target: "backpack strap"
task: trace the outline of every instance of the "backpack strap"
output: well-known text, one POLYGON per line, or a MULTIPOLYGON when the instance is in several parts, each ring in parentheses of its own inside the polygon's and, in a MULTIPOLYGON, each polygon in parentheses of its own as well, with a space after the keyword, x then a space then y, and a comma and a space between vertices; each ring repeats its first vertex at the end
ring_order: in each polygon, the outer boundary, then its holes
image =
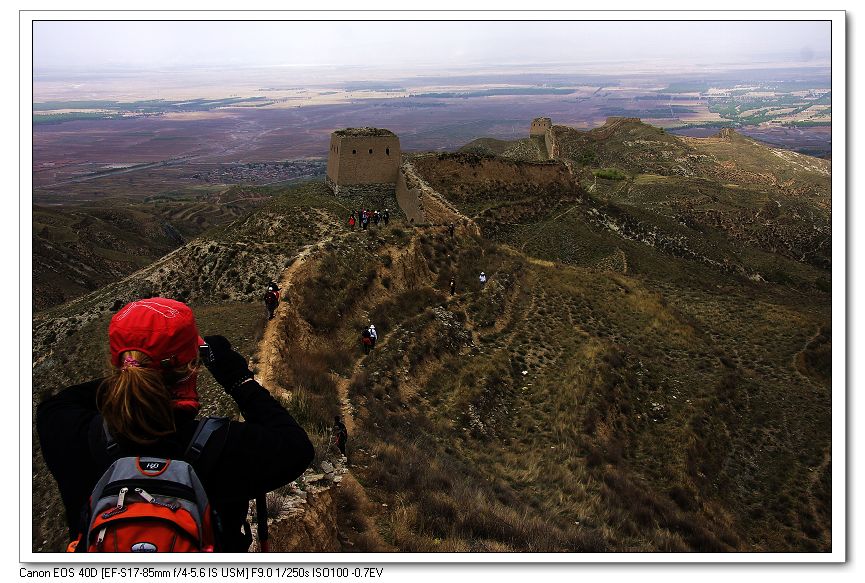
POLYGON ((107 422, 103 417, 102 422, 102 428, 105 441, 105 450, 110 460, 117 460, 120 456, 120 446, 108 428, 107 422))
MULTIPOLYGON (((227 439, 227 427, 230 419, 226 417, 207 417, 199 421, 193 436, 182 457, 183 460, 195 465, 196 469, 208 471, 220 454, 227 439), (218 439, 211 440, 218 433, 218 439), (226 431, 219 431, 225 427, 226 431)), ((104 448, 98 448, 113 462, 123 456, 120 445, 110 431, 106 421, 102 418, 102 436, 104 440, 104 448)))
POLYGON ((208 473, 221 453, 227 439, 228 433, 227 429, 229 422, 228 417, 207 417, 199 421, 192 438, 183 455, 183 460, 193 465, 198 472, 208 473))

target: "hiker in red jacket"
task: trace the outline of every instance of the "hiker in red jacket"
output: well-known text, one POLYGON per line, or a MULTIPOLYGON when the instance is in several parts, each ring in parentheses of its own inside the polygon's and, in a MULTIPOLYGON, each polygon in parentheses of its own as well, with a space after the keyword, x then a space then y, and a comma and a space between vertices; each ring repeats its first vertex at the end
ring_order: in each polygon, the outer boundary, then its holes
POLYGON ((364 354, 369 354, 372 347, 372 339, 371 334, 369 328, 365 328, 361 335, 361 340, 364 350, 364 354))
MULTIPOLYGON (((105 377, 67 388, 39 403, 36 414, 36 427, 44 461, 57 482, 65 510, 72 548, 83 533, 87 538, 77 543, 76 551, 101 543, 106 530, 91 535, 81 516, 102 474, 119 459, 162 459, 164 467, 195 452, 193 465, 215 516, 217 551, 246 552, 251 541, 251 530, 246 520, 249 500, 287 484, 301 475, 313 459, 314 449, 305 431, 276 399, 254 379, 246 359, 222 336, 200 337, 192 310, 184 304, 167 298, 152 298, 129 303, 114 315, 107 330, 112 364, 105 377), (203 424, 196 417, 201 406, 196 381, 203 364, 236 404, 245 421, 211 418, 219 423, 203 424), (196 437, 205 425, 214 428, 201 451, 191 451, 190 445, 203 442, 196 437)), ((115 529, 134 523, 136 511, 119 514, 134 506, 161 512, 170 520, 178 513, 177 504, 163 492, 147 494, 145 486, 120 495, 114 512, 123 518, 115 529)), ((149 542, 137 542, 130 548, 106 548, 119 551, 158 550, 149 542)), ((142 524, 139 535, 146 537, 151 527, 142 524)))
POLYGON ((265 306, 268 312, 268 321, 273 319, 275 310, 279 304, 280 296, 280 291, 278 285, 272 281, 268 285, 263 299, 264 299, 265 306))
POLYGON ((374 325, 372 324, 371 323, 368 329, 371 341, 371 344, 370 349, 374 349, 376 344, 378 335, 374 325))

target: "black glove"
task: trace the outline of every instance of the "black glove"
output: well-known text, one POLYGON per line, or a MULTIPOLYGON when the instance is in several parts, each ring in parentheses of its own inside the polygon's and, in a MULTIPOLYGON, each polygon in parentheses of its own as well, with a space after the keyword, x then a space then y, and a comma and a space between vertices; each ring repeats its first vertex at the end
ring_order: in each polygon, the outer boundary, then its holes
POLYGON ((223 336, 216 335, 203 337, 209 347, 209 351, 203 358, 203 362, 218 383, 230 394, 245 381, 254 377, 245 358, 231 348, 230 342, 223 336))

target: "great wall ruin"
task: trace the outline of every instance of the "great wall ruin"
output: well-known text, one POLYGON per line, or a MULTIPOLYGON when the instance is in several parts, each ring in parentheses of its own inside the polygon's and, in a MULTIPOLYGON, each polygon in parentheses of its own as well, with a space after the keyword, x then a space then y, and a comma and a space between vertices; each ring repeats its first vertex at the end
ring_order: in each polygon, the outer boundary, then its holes
MULTIPOLYGON (((459 213, 418 175, 412 163, 413 156, 402 155, 398 136, 390 130, 382 128, 365 127, 336 130, 332 133, 327 165, 326 183, 335 195, 355 200, 364 207, 378 209, 400 209, 409 223, 418 224, 431 222, 444 223, 455 221, 459 213)), ((543 140, 547 158, 552 161, 558 158, 558 149, 551 119, 547 117, 538 117, 531 122, 529 137, 543 140)))

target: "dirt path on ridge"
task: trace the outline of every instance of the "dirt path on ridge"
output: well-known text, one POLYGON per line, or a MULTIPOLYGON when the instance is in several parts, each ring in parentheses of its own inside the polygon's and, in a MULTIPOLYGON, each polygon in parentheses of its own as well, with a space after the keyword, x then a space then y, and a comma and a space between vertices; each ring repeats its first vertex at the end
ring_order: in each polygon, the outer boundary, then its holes
POLYGON ((317 243, 305 246, 298 254, 290 266, 283 272, 279 282, 281 301, 274 313, 274 317, 266 324, 262 339, 259 344, 257 351, 257 375, 259 383, 270 390, 279 390, 286 393, 286 389, 279 384, 273 376, 274 365, 281 357, 278 350, 278 343, 277 338, 283 328, 284 321, 292 314, 296 314, 297 310, 293 303, 287 303, 283 301, 291 287, 295 276, 301 267, 305 266, 306 260, 314 251, 333 238, 332 236, 317 243))
MULTIPOLYGON (((287 319, 292 318, 299 323, 306 324, 298 312, 297 302, 287 300, 293 288, 297 273, 308 264, 307 260, 311 255, 336 238, 340 233, 331 232, 316 242, 302 247, 288 268, 282 272, 278 283, 280 290, 280 302, 275 311, 273 319, 266 323, 262 338, 255 353, 256 369, 256 377, 260 384, 270 390, 288 397, 291 391, 281 384, 275 376, 275 365, 284 359, 279 350, 284 341, 279 336, 285 328, 284 324, 287 319)), ((296 341, 305 342, 307 334, 306 326, 298 325, 300 335, 295 337, 296 341)), ((329 231, 327 217, 318 217, 325 233, 329 231)))
MULTIPOLYGON (((292 341, 307 347, 315 343, 315 333, 298 312, 297 301, 289 301, 293 291, 298 284, 298 274, 311 263, 307 260, 327 244, 338 238, 356 236, 357 230, 344 233, 332 232, 320 240, 302 247, 288 268, 283 271, 279 279, 281 301, 274 314, 273 320, 267 322, 260 342, 255 353, 256 378, 261 384, 276 395, 290 396, 291 390, 276 374, 284 358, 282 351, 286 341, 283 336, 288 324, 294 324, 295 332, 292 341)), ((332 377, 336 384, 343 420, 350 434, 354 434, 356 427, 355 417, 357 412, 349 397, 349 389, 353 380, 363 371, 365 355, 361 355, 354 363, 349 374, 345 376, 333 372, 332 377)), ((409 256, 417 251, 417 238, 426 228, 420 227, 415 230, 415 235, 404 245, 387 245, 378 250, 378 254, 390 254, 394 268, 388 270, 393 279, 400 282, 399 287, 410 285, 411 275, 405 272, 405 264, 411 261, 409 256), (397 269, 403 270, 396 274, 397 269)), ((388 339, 386 335, 379 338, 377 350, 386 345, 388 339)), ((468 221, 469 229, 477 227, 472 220, 457 212, 460 218, 468 221)), ((435 194, 436 198, 441 200, 441 195, 435 194)))

